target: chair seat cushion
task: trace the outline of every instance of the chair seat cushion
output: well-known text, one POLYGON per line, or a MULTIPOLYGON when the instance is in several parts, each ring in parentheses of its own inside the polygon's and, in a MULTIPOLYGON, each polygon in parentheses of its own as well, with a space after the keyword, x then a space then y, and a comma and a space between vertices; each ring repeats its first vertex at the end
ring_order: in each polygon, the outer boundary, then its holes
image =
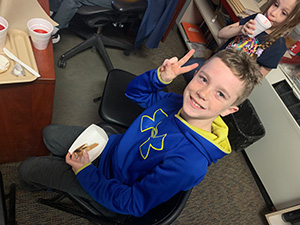
POLYGON ((136 76, 128 72, 118 69, 114 69, 108 73, 100 105, 98 112, 100 116, 104 121, 123 127, 128 128, 135 119, 144 109, 135 103, 125 96, 125 92, 128 85, 136 76))

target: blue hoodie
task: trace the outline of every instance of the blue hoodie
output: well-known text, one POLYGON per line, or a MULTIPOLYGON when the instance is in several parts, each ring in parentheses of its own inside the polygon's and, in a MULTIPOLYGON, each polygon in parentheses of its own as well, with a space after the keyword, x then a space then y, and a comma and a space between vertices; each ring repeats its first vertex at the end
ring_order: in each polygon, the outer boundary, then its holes
POLYGON ((77 171, 77 178, 84 189, 99 203, 114 212, 137 216, 141 216, 154 207, 167 200, 180 191, 189 189, 200 183, 206 174, 208 166, 231 152, 230 146, 227 138, 228 128, 220 117, 216 118, 212 126, 212 133, 203 130, 189 125, 180 115, 183 102, 183 97, 174 93, 169 93, 158 91, 167 85, 161 81, 156 70, 152 70, 140 75, 131 82, 127 88, 126 95, 146 109, 132 124, 124 134, 111 136, 102 154, 98 169, 90 163, 77 171))

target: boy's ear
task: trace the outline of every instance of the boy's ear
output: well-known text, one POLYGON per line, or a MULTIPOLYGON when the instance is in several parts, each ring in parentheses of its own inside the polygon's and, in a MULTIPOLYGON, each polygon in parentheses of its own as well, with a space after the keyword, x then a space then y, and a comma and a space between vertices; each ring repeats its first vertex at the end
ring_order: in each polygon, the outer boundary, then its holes
POLYGON ((237 112, 239 110, 238 106, 230 106, 229 108, 224 111, 220 114, 223 118, 224 117, 230 114, 237 112))

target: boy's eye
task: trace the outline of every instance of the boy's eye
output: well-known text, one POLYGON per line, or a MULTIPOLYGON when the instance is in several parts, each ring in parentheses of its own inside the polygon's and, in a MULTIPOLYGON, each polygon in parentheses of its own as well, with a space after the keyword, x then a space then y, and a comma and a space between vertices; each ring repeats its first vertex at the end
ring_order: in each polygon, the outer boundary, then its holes
POLYGON ((201 76, 200 78, 202 81, 202 82, 206 83, 207 81, 207 79, 206 78, 201 76))
POLYGON ((280 5, 276 2, 275 1, 274 6, 278 7, 280 5))
POLYGON ((288 13, 284 11, 282 13, 285 17, 286 15, 287 17, 288 13))
POLYGON ((221 92, 216 93, 218 94, 218 96, 222 97, 220 98, 225 98, 225 95, 221 92))

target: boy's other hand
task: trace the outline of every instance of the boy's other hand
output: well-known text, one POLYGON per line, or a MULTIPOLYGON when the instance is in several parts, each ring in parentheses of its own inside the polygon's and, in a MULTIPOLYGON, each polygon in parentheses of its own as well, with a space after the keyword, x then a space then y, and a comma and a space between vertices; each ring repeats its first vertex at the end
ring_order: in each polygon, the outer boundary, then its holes
POLYGON ((76 157, 75 154, 71 154, 69 151, 65 159, 67 164, 69 164, 72 168, 74 172, 74 173, 78 170, 85 165, 90 162, 88 154, 86 150, 85 151, 84 149, 83 154, 81 157, 76 157))
POLYGON ((199 64, 195 63, 191 65, 185 66, 183 67, 184 64, 191 58, 195 51, 196 50, 192 49, 182 58, 179 61, 177 57, 174 57, 170 59, 166 59, 161 66, 159 70, 160 76, 163 81, 168 83, 169 82, 176 78, 179 75, 190 71, 196 68, 198 65, 199 64))

